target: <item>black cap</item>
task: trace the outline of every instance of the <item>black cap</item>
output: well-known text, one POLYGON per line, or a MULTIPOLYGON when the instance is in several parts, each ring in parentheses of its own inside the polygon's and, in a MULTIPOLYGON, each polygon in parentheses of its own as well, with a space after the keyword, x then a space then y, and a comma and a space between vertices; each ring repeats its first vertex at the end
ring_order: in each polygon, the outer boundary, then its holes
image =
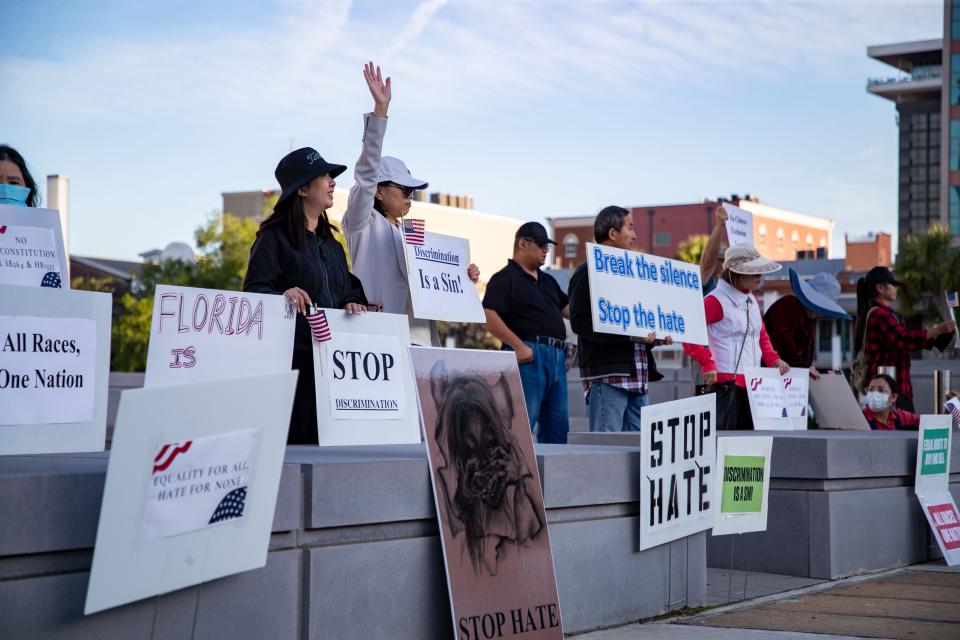
POLYGON ((275 176, 281 187, 282 191, 278 199, 277 204, 281 203, 300 188, 320 176, 327 175, 334 178, 346 170, 346 166, 329 163, 314 149, 309 147, 304 147, 291 152, 282 158, 275 169, 275 176))
POLYGON ((516 233, 516 238, 525 238, 533 241, 540 245, 552 244, 554 245, 558 244, 548 237, 546 230, 540 223, 534 222, 527 222, 520 226, 516 233))
POLYGON ((892 273, 887 267, 878 266, 871 269, 866 275, 867 281, 875 285, 878 284, 892 284, 896 286, 903 286, 903 282, 896 279, 892 273))

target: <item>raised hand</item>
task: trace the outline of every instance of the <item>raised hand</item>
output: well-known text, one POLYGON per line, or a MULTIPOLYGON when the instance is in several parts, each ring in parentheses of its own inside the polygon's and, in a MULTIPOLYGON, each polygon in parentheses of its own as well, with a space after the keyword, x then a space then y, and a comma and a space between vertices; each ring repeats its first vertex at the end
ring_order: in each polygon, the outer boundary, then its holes
POLYGON ((373 115, 377 117, 386 117, 388 108, 391 98, 391 80, 388 76, 385 81, 383 80, 380 67, 376 65, 371 61, 365 64, 364 71, 364 77, 374 101, 374 108, 373 115))

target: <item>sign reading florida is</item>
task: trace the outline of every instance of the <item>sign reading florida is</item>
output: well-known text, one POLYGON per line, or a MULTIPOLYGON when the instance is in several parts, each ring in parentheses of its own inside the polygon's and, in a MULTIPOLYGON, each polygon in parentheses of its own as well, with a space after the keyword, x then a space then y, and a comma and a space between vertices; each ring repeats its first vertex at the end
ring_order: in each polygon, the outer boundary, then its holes
POLYGON ((252 465, 257 436, 257 430, 245 430, 160 445, 152 459, 143 462, 152 468, 144 512, 143 533, 147 540, 193 531, 243 517, 245 513, 247 491, 253 470, 252 465))
POLYGON ((467 269, 470 263, 470 249, 468 240, 429 232, 422 232, 422 240, 412 240, 408 235, 405 244, 407 272, 413 310, 415 318, 460 322, 485 323, 485 315, 476 288, 467 275, 467 269))
POLYGON ((161 285, 156 286, 144 386, 181 384, 279 372, 290 370, 296 316, 284 296, 161 285))
POLYGON ((655 331, 658 337, 672 336, 675 341, 707 345, 705 314, 699 268, 678 260, 590 243, 586 243, 587 267, 593 328, 595 332, 644 337, 655 331))

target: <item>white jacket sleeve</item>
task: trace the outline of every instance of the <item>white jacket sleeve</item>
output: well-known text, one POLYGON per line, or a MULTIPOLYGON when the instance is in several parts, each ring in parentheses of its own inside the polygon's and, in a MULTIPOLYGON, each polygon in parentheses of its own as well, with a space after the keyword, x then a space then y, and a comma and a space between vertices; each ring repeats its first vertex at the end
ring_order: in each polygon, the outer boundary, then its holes
POLYGON ((373 205, 378 181, 383 139, 388 118, 378 118, 367 112, 364 116, 364 131, 361 154, 355 166, 355 183, 350 190, 347 206, 342 218, 342 224, 345 233, 357 232, 369 225, 371 217, 375 212, 373 205))

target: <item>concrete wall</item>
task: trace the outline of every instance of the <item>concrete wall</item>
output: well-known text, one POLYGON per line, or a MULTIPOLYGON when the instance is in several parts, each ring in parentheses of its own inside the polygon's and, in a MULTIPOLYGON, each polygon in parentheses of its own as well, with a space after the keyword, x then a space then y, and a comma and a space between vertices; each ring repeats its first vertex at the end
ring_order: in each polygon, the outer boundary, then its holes
MULTIPOLYGON (((0 458, 0 638, 50 639, 178 638, 450 638, 451 624, 444 569, 424 448, 411 446, 339 448, 288 447, 266 567, 84 617, 82 612, 107 462, 106 453, 0 458)), ((702 534, 638 553, 638 453, 621 447, 544 446, 537 448, 565 631, 570 632, 629 622, 704 602, 706 593, 706 535, 702 534)))
MULTIPOLYGON (((835 431, 773 432, 722 432, 719 437, 741 437, 760 433, 774 437, 767 531, 733 536, 709 536, 707 544, 708 566, 743 569, 825 579, 830 579, 929 561, 940 556, 913 490, 917 442, 917 432, 849 432, 835 431)), ((641 434, 615 434, 587 433, 570 435, 573 443, 639 447, 641 434)), ((951 465, 952 491, 960 496, 960 439, 954 439, 951 465)))

